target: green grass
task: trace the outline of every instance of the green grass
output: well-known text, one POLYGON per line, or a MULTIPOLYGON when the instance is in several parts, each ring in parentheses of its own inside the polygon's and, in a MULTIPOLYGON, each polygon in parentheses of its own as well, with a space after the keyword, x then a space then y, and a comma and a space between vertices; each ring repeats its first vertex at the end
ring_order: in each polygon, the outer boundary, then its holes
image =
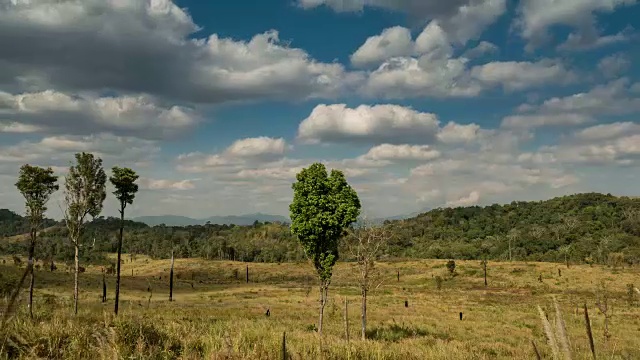
MULTIPOLYGON (((102 279, 99 267, 90 267, 81 275, 79 316, 72 316, 73 273, 38 271, 36 275, 35 320, 26 318, 25 291, 16 315, 3 331, 0 358, 101 359, 281 359, 282 335, 286 330, 287 350, 290 359, 320 359, 320 341, 314 329, 318 318, 318 292, 313 271, 307 263, 249 264, 250 284, 245 282, 245 263, 194 259, 176 259, 174 302, 168 302, 169 262, 140 258, 123 266, 120 314, 113 318, 114 276, 107 276, 109 303, 101 304, 102 279), (148 288, 150 284, 153 292, 150 303, 148 288), (234 275, 234 269, 238 270, 238 281, 234 275)), ((325 314, 323 349, 325 359, 520 359, 534 358, 531 340, 535 340, 544 355, 550 355, 535 305, 540 305, 552 315, 551 294, 556 296, 562 308, 575 359, 590 359, 583 314, 575 309, 586 303, 589 309, 598 354, 607 359, 640 359, 640 306, 628 303, 627 283, 640 283, 640 268, 617 269, 617 275, 605 267, 583 265, 570 267, 549 263, 488 262, 489 287, 484 288, 482 268, 479 261, 456 261, 456 277, 451 277, 444 266, 446 261, 426 260, 383 263, 378 264, 387 281, 369 296, 367 341, 360 340, 360 296, 352 263, 339 263, 335 270, 325 314), (606 282, 613 309, 610 327, 611 338, 605 342, 603 335, 603 316, 595 308, 595 292, 600 281, 606 282), (346 343, 343 316, 344 297, 349 299, 350 342, 346 343), (435 276, 443 277, 442 290, 436 290, 435 276), (558 277, 557 268, 562 266, 562 277, 558 277), (400 270, 400 282, 395 276, 400 270), (537 280, 542 273, 543 283, 537 280), (465 317, 459 321, 459 312, 465 317)), ((0 281, 6 283, 17 277, 22 270, 8 263, 0 266, 0 281)))

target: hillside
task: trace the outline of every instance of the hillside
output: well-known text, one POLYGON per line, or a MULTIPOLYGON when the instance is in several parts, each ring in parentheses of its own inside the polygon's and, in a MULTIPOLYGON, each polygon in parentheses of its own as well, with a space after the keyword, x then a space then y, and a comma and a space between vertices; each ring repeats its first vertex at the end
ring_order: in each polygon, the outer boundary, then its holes
MULTIPOLYGON (((384 224, 389 227, 392 237, 384 255, 390 257, 456 259, 506 259, 538 261, 608 262, 610 254, 621 255, 628 263, 640 263, 640 199, 591 193, 586 193, 533 202, 515 201, 509 204, 499 205, 435 209, 404 220, 387 220, 384 224)), ((148 255, 154 258, 167 258, 174 249, 178 257, 192 257, 259 262, 278 262, 304 260, 304 254, 297 241, 291 234, 287 225, 278 223, 258 223, 244 226, 215 224, 183 226, 148 226, 141 222, 127 221, 125 234, 124 251, 148 255)), ((115 252, 118 220, 114 218, 100 218, 90 224, 85 233, 85 242, 95 243, 93 251, 82 250, 86 261, 106 261, 102 253, 115 252)), ((56 258, 67 260, 72 256, 64 227, 50 230, 37 250, 43 257, 54 253, 56 258)), ((0 243, 0 253, 25 253, 24 243, 0 243)), ((346 251, 342 251, 342 259, 347 259, 346 251)), ((16 223, 23 221, 17 216, 16 223)))
MULTIPOLYGON (((7 209, 0 209, 0 238, 8 237, 25 234, 29 232, 29 220, 7 209)), ((42 228, 49 228, 59 223, 55 220, 49 219, 45 219, 42 224, 42 228)))

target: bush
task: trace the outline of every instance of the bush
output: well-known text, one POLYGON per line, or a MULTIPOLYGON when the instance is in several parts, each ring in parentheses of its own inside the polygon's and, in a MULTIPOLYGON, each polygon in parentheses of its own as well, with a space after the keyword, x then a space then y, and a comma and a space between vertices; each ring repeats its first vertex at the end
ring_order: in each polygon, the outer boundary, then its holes
POLYGON ((449 260, 446 265, 447 268, 450 273, 450 274, 454 274, 456 265, 454 260, 449 260))

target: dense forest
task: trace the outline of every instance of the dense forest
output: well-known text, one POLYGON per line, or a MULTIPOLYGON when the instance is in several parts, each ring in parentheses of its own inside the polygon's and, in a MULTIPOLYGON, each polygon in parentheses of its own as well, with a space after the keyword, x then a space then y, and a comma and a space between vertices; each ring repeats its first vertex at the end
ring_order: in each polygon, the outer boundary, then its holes
MULTIPOLYGON (((495 259, 505 260, 560 261, 606 263, 611 262, 640 263, 640 199, 592 193, 584 193, 535 202, 513 202, 509 204, 435 209, 409 219, 386 221, 382 226, 388 226, 390 237, 383 256, 408 258, 495 259)), ((155 258, 168 258, 173 250, 178 257, 200 257, 208 259, 228 259, 252 262, 279 262, 304 260, 304 253, 286 224, 276 223, 256 223, 250 226, 218 225, 213 224, 180 227, 159 225, 151 227, 139 222, 127 221, 125 225, 125 239, 123 251, 129 254, 145 254, 155 258)), ((83 261, 106 264, 105 253, 116 251, 119 219, 99 217, 89 223, 85 231, 81 253, 83 261)), ((72 261, 73 249, 68 240, 65 225, 49 219, 45 223, 46 230, 41 233, 36 253, 39 259, 53 258, 59 261, 72 261)), ((0 210, 0 234, 7 239, 0 240, 0 253, 26 254, 26 238, 13 236, 29 232, 26 219, 7 210, 0 210)), ((343 259, 348 260, 348 255, 344 252, 343 259)))

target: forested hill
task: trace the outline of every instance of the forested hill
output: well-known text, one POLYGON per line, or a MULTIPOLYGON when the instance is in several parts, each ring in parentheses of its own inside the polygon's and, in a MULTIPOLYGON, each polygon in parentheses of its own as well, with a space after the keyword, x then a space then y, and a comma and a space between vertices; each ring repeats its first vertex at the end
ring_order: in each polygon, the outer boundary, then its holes
MULTIPOLYGON (((24 234, 29 232, 29 220, 7 209, 0 209, 0 238, 13 236, 15 235, 24 234)), ((42 227, 47 228, 58 223, 54 220, 50 219, 46 219, 43 222, 42 227)))
POLYGON ((564 251, 573 260, 605 261, 610 252, 623 252, 629 261, 640 262, 640 199, 592 193, 583 193, 534 202, 515 201, 505 205, 478 206, 437 209, 421 214, 414 218, 385 223, 393 229, 394 241, 390 252, 398 255, 440 258, 479 258, 486 255, 490 258, 507 258, 510 241, 512 259, 557 260, 564 257, 564 251))
MULTIPOLYGON (((391 230, 392 237, 385 255, 393 257, 476 259, 482 258, 545 261, 564 261, 565 257, 575 262, 589 261, 606 262, 612 253, 630 263, 640 263, 640 199, 591 193, 585 193, 536 202, 514 202, 504 205, 498 205, 435 209, 409 219, 384 222, 391 230)), ((304 254, 286 224, 274 223, 258 223, 248 226, 227 225, 159 226, 150 227, 142 223, 126 221, 124 251, 164 258, 168 257, 173 249, 179 257, 202 257, 212 259, 234 259, 244 261, 280 262, 304 259, 304 254)), ((89 261, 104 262, 104 252, 115 252, 119 220, 115 218, 99 218, 88 225, 84 241, 94 245, 83 250, 83 258, 89 261)), ((66 229, 60 226, 47 231, 37 249, 41 258, 52 256, 66 260, 71 259, 73 252, 66 238, 66 229)), ((27 219, 0 209, 0 234, 28 233, 27 219)), ((0 241, 0 253, 26 253, 25 243, 0 241)))

